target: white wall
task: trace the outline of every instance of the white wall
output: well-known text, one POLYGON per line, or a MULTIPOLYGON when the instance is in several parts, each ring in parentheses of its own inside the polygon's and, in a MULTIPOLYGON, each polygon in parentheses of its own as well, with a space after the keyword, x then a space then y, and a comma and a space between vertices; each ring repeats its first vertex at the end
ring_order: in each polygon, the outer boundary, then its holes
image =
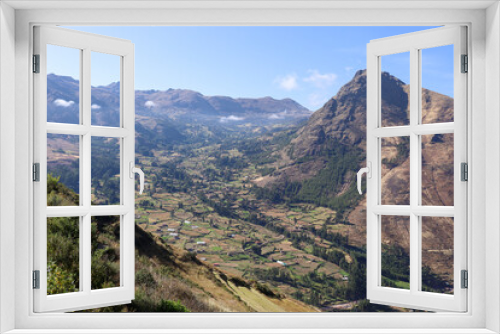
MULTIPOLYGON (((407 22, 407 18, 422 22, 473 22, 474 52, 473 56, 475 99, 472 103, 476 117, 471 128, 473 136, 477 136, 474 146, 475 155, 471 162, 474 169, 470 173, 474 179, 475 188, 471 195, 475 202, 472 219, 475 227, 472 237, 475 245, 473 253, 482 254, 484 247, 484 235, 488 236, 488 242, 495 250, 488 263, 487 275, 483 275, 484 259, 472 262, 471 279, 481 283, 472 296, 472 308, 475 314, 473 326, 482 328, 484 324, 485 300, 486 294, 488 327, 499 333, 500 286, 489 286, 487 293, 483 293, 485 279, 490 285, 500 278, 499 245, 494 242, 499 240, 500 204, 500 151, 500 118, 499 114, 500 98, 500 66, 499 62, 500 46, 500 17, 498 4, 488 10, 488 21, 483 18, 484 11, 459 11, 455 10, 437 11, 415 10, 409 11, 379 10, 359 11, 339 10, 270 10, 265 12, 257 10, 240 11, 220 10, 159 10, 155 11, 133 10, 75 10, 17 11, 16 77, 13 73, 13 10, 0 3, 0 99, 0 239, 0 269, 3 279, 0 283, 0 333, 13 326, 13 310, 16 305, 16 325, 32 328, 38 325, 48 328, 68 328, 72 326, 103 328, 110 326, 133 329, 137 324, 137 318, 122 318, 118 321, 109 315, 110 323, 103 323, 107 316, 90 319, 86 314, 76 318, 67 318, 65 322, 55 322, 56 315, 40 318, 29 317, 31 290, 25 289, 29 283, 32 266, 26 257, 29 253, 30 219, 30 164, 31 160, 30 141, 29 69, 30 60, 29 23, 75 22, 82 25, 99 23, 132 24, 156 23, 184 24, 215 23, 222 25, 238 22, 245 24, 266 24, 273 22, 284 24, 348 24, 354 22, 374 23, 381 22, 407 22), (17 263, 15 269, 12 260, 14 214, 11 210, 14 185, 13 166, 14 157, 16 161, 16 215, 17 263), (12 78, 16 78, 16 132, 9 126, 14 116, 11 99, 14 95, 14 84, 12 78), (484 28, 488 31, 487 69, 483 64, 484 28), (486 202, 489 226, 485 234, 485 188, 489 196, 486 202), (14 306, 13 277, 14 268, 18 276, 16 282, 17 298, 14 306), (15 134, 18 151, 15 155, 11 145, 15 134), (486 90, 483 77, 488 77, 486 90), (488 140, 483 139, 486 127, 488 140), (482 273, 474 278, 474 272, 482 273), (489 173, 486 183, 485 172, 489 173)), ((191 326, 201 328, 212 328, 245 326, 262 328, 266 324, 256 321, 256 317, 245 317, 236 314, 229 317, 215 315, 208 317, 193 315, 191 326)), ((376 327, 400 327, 401 322, 388 323, 384 316, 377 317, 367 316, 370 323, 339 315, 334 324, 329 317, 312 317, 317 328, 346 327, 354 325, 359 328, 376 327)), ((273 326, 293 325, 303 329, 305 316, 277 315, 273 326)), ((469 317, 443 319, 451 327, 470 325, 469 317)), ((169 315, 170 328, 181 328, 185 323, 185 318, 169 315)), ((160 318, 148 318, 152 327, 162 328, 166 322, 160 318)), ((417 327, 430 327, 437 323, 435 318, 429 318, 417 327)), ((406 315, 401 315, 400 319, 406 319, 406 315)))
MULTIPOLYGON (((486 238, 487 248, 491 250, 490 254, 486 254, 486 276, 487 284, 496 278, 500 277, 500 248, 498 242, 500 231, 500 173, 499 169, 500 163, 500 83, 500 7, 498 2, 487 9, 486 18, 486 73, 486 114, 486 167, 485 173, 488 179, 486 186, 486 216, 489 221, 486 225, 486 238)), ((500 287, 496 284, 489 284, 490 286, 486 294, 486 327, 495 332, 500 332, 500 287)))
POLYGON ((14 103, 15 87, 14 83, 15 59, 15 11, 8 5, 0 2, 0 124, 0 243, 0 270, 1 274, 0 279, 0 333, 14 328, 14 299, 14 288, 15 284, 14 277, 14 258, 10 256, 5 257, 4 254, 13 254, 14 247, 15 207, 14 203, 15 181, 14 174, 15 170, 14 129, 15 108, 14 103))

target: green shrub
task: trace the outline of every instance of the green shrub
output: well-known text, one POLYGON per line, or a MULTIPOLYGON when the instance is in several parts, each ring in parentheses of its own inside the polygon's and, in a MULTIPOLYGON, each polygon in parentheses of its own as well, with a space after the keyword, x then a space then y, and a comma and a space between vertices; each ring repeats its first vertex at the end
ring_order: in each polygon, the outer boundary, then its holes
POLYGON ((162 300, 157 307, 157 312, 190 312, 190 310, 185 306, 180 303, 180 301, 162 300))

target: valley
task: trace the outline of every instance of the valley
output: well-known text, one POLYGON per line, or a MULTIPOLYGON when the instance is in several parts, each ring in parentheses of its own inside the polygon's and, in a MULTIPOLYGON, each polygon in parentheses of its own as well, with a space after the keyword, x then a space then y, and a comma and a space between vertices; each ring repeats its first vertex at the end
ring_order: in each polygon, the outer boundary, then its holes
MULTIPOLYGON (((227 275, 241 280, 240 286, 266 286, 269 294, 285 296, 316 311, 408 311, 370 304, 366 300, 366 200, 355 190, 355 173, 365 163, 366 131, 366 71, 358 71, 352 80, 340 89, 339 93, 313 114, 293 101, 264 98, 259 101, 204 96, 191 91, 142 91, 137 93, 136 163, 147 175, 144 195, 136 195, 136 226, 176 251, 187 255, 216 272, 216 276, 227 275)), ((424 243, 432 252, 424 260, 426 276, 423 283, 426 290, 452 293, 452 271, 448 265, 453 256, 450 241, 453 230, 452 223, 442 219, 424 226, 427 238, 424 243)), ((425 155, 424 180, 427 185, 423 199, 435 205, 449 205, 454 183, 439 181, 436 175, 449 179, 453 145, 452 138, 435 136, 423 141, 425 155)), ((96 149, 92 157, 93 200, 95 204, 119 201, 119 165, 117 161, 118 143, 98 137, 92 144, 96 149)), ((394 216, 383 227, 385 255, 383 281, 386 286, 409 288, 409 239, 405 234, 405 226, 394 216)), ((408 199, 408 142, 399 137, 386 142, 383 151, 383 197, 400 203, 408 199)), ((49 172, 70 189, 79 192, 78 139, 64 137, 49 137, 48 160, 49 172)), ((383 109, 391 111, 386 121, 389 126, 408 114, 408 85, 385 73, 383 79, 390 88, 391 96, 384 96, 383 109)), ((426 118, 449 122, 453 118, 452 99, 426 90, 426 118)), ((105 123, 116 117, 117 99, 108 97, 115 86, 93 88, 93 103, 108 107, 95 110, 95 121, 105 123)), ((53 121, 66 122, 68 113, 62 113, 50 103, 49 114, 53 121)), ((60 91, 56 88, 49 95, 52 102, 59 96, 77 101, 74 91, 60 91)), ((252 310, 269 312, 274 306, 263 307, 261 301, 252 310)), ((224 311, 239 311, 228 306, 224 311)))

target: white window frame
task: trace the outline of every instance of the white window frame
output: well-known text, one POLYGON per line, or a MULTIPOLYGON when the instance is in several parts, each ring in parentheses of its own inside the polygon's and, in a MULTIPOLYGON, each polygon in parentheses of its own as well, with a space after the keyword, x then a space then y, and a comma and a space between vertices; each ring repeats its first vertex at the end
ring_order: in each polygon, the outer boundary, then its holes
POLYGON ((467 55, 466 26, 451 26, 432 29, 370 41, 367 47, 367 163, 371 168, 371 176, 367 180, 367 299, 374 303, 428 310, 464 312, 467 308, 467 290, 461 287, 461 270, 467 270, 467 182, 461 181, 461 163, 467 163, 467 129, 466 125, 467 105, 467 73, 461 73, 461 55, 467 55), (422 71, 421 50, 437 47, 451 44, 453 48, 454 117, 454 122, 445 123, 422 124, 421 103, 422 99, 421 80, 422 71), (433 217, 453 217, 454 221, 453 228, 454 239, 453 246, 454 294, 433 293, 422 291, 422 220, 424 216, 433 217), (422 206, 422 160, 421 135, 440 134, 453 133, 454 158, 453 160, 454 206, 422 206), (382 252, 381 246, 382 238, 382 216, 406 216, 409 221, 409 229, 410 286, 408 290, 381 286, 382 252), (410 111, 409 124, 398 126, 382 126, 382 98, 381 75, 384 56, 404 53, 409 53, 410 88, 410 111), (381 200, 382 189, 381 182, 382 138, 406 136, 411 140, 409 145, 410 173, 409 188, 410 200, 409 205, 382 205, 381 200))
POLYGON ((313 1, 295 1, 243 2, 236 4, 217 2, 166 2, 162 4, 143 1, 143 5, 131 2, 121 2, 122 6, 143 7, 140 11, 133 9, 101 9, 121 5, 106 1, 92 2, 26 2, 9 1, 0 4, 0 69, 4 71, 0 80, 1 106, 0 139, 0 174, 1 242, 0 255, 1 331, 16 329, 14 333, 35 333, 42 329, 59 329, 61 333, 76 332, 76 329, 88 329, 88 333, 125 332, 132 333, 147 329, 173 333, 189 328, 194 332, 231 333, 253 328, 253 332, 279 333, 336 332, 365 333, 415 333, 414 327, 423 333, 491 333, 500 331, 499 258, 500 231, 497 223, 500 219, 500 178, 498 167, 500 160, 499 111, 500 72, 499 65, 500 43, 500 14, 497 1, 478 2, 470 1, 457 2, 437 1, 430 2, 402 1, 396 2, 372 1, 367 9, 367 2, 347 1, 317 2, 313 1), (471 241, 468 248, 469 255, 470 285, 468 291, 469 309, 468 313, 404 314, 122 314, 33 314, 31 279, 32 260, 29 255, 32 242, 32 184, 30 180, 32 116, 30 60, 32 40, 32 26, 37 24, 88 25, 354 25, 402 25, 419 25, 466 24, 469 28, 471 71, 469 78, 469 143, 470 163, 469 214, 471 241), (9 126, 15 127, 15 145, 7 141, 14 133, 5 128, 9 126), (486 251, 494 257, 486 266, 484 258, 486 251), (15 188, 15 201, 6 200, 15 188), (14 11, 9 5, 26 8, 14 11), (15 90, 9 85, 15 77, 15 90), (8 92, 15 93, 15 99, 7 96, 8 92), (15 211, 9 210, 8 204, 14 204, 15 211), (15 225, 10 224, 9 218, 15 218, 15 225), (15 178, 7 174, 15 170, 15 178), (10 68, 15 65, 15 76, 10 68))
POLYGON ((34 270, 39 270, 39 289, 34 289, 34 312, 68 311, 130 303, 135 295, 135 237, 135 189, 132 169, 135 163, 135 102, 134 79, 134 45, 129 41, 56 27, 46 26, 34 26, 34 53, 39 56, 39 73, 33 74, 34 92, 34 162, 39 164, 39 181, 33 184, 34 218, 33 222, 34 234, 34 270), (78 50, 81 77, 80 81, 79 124, 70 124, 47 122, 47 44, 78 50), (75 292, 47 295, 47 220, 51 217, 79 217, 79 291, 75 292), (78 136, 79 144, 80 203, 76 206, 47 206, 47 134, 64 134, 78 136), (112 288, 92 290, 91 285, 91 219, 96 216, 120 216, 120 285, 112 288), (115 56, 119 59, 120 89, 120 124, 114 127, 106 126, 96 126, 91 124, 91 70, 92 54, 97 52, 115 56), (115 138, 119 140, 120 188, 119 205, 91 205, 91 164, 92 138, 105 138, 115 138))

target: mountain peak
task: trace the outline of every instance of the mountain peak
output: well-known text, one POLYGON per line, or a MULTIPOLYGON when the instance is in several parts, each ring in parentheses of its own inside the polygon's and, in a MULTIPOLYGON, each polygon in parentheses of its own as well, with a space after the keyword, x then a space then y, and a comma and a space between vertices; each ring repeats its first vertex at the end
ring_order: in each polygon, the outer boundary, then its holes
MULTIPOLYGON (((334 139, 343 144, 350 145, 359 145, 363 150, 365 146, 366 130, 366 81, 367 75, 366 70, 358 70, 350 81, 340 88, 336 96, 327 101, 324 106, 314 112, 305 126, 298 131, 298 136, 293 142, 295 146, 294 153, 297 157, 308 155, 313 155, 320 151, 323 134, 327 134, 328 138, 334 139)), ((382 90, 383 126, 391 126, 408 124, 409 102, 409 85, 387 72, 382 72, 381 78, 382 90)), ((453 99, 423 88, 422 97, 424 105, 422 107, 424 119, 446 121, 453 120, 453 99), (438 115, 435 110, 442 110, 438 115)))
POLYGON ((355 77, 361 76, 365 75, 366 77, 366 69, 360 69, 362 70, 357 70, 354 76, 355 77))

